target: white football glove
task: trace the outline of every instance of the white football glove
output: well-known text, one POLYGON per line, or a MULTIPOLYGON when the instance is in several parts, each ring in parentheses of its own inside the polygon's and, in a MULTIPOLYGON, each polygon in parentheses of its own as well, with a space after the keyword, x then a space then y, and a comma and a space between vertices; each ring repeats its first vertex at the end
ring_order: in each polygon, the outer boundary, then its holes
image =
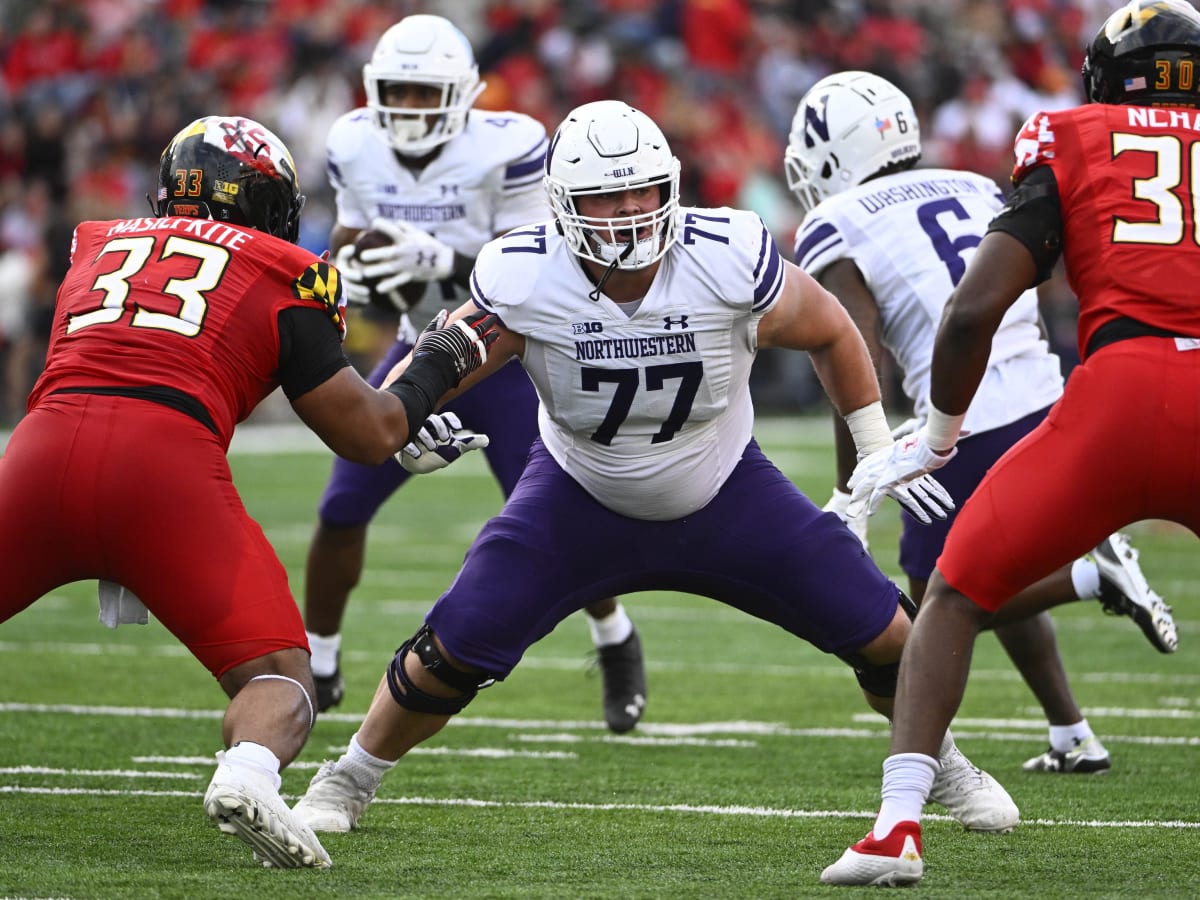
POLYGON ((377 217, 370 226, 391 235, 395 243, 386 246, 362 250, 359 256, 365 278, 380 279, 375 287, 378 292, 386 293, 412 281, 427 282, 448 278, 453 272, 454 250, 427 233, 407 223, 377 217))
POLYGON ((841 491, 835 487, 832 496, 823 508, 824 511, 832 512, 850 529, 863 545, 864 550, 869 550, 868 535, 868 515, 862 514, 851 516, 847 512, 851 497, 849 493, 841 491))
POLYGON ((956 504, 941 484, 928 474, 949 462, 957 452, 956 446, 943 456, 934 452, 926 442, 925 429, 921 429, 862 458, 848 482, 852 494, 846 513, 851 516, 870 515, 876 511, 885 495, 891 496, 925 525, 932 523, 931 515, 944 520, 956 504))
POLYGON ((452 411, 429 416, 412 441, 396 454, 396 458, 409 473, 424 474, 444 468, 467 452, 488 447, 489 436, 463 428, 460 420, 452 411))
POLYGON ((371 294, 362 265, 354 256, 355 248, 351 242, 342 246, 335 256, 334 263, 340 275, 345 295, 348 303, 358 305, 368 305, 371 300, 371 294))

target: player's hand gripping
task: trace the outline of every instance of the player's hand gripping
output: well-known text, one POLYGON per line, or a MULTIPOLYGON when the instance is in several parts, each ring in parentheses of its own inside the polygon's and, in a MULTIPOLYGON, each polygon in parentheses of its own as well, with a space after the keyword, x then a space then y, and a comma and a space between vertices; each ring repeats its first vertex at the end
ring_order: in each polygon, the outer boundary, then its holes
POLYGON ((369 279, 379 279, 375 290, 386 294, 412 281, 427 282, 448 278, 453 272, 454 250, 422 230, 405 222, 378 218, 371 222, 371 227, 390 235, 394 241, 390 244, 360 251, 363 275, 369 279))
POLYGON ((489 439, 486 434, 477 433, 463 427, 456 414, 450 411, 431 415, 413 439, 395 455, 398 460, 407 471, 416 474, 425 474, 445 467, 467 452, 488 447, 489 439))
POLYGON ((476 311, 446 326, 448 312, 442 309, 419 335, 413 349, 413 360, 427 354, 438 354, 450 360, 454 366, 459 382, 486 362, 489 348, 499 336, 499 321, 496 315, 482 311, 476 311))
POLYGON ((849 516, 870 515, 876 511, 885 495, 890 495, 922 523, 930 524, 933 517, 944 520, 955 505, 949 494, 939 482, 928 474, 949 462, 958 451, 954 447, 943 455, 929 447, 923 428, 868 455, 860 460, 848 482, 851 492, 847 512, 849 516))

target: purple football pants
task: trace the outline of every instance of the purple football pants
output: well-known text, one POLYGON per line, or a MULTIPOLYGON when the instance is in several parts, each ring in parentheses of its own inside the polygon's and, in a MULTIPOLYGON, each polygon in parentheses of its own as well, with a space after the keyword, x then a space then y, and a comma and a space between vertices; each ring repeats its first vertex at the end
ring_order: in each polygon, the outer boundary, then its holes
POLYGON ((996 461, 1042 421, 1050 411, 1048 407, 1007 425, 964 438, 958 443, 959 451, 951 461, 932 474, 950 494, 956 505, 945 520, 935 519, 926 526, 902 508, 902 531, 899 560, 900 567, 910 578, 927 581, 932 573, 957 514, 996 461))
POLYGON ((525 471, 501 512, 487 522, 469 550, 459 573, 426 618, 452 657, 502 679, 517 665, 525 650, 573 612, 603 597, 649 590, 677 591, 709 597, 775 624, 826 652, 856 652, 888 627, 896 613, 899 590, 876 566, 855 536, 831 513, 823 513, 770 462, 752 439, 734 471, 713 500, 695 513, 675 521, 648 521, 624 517, 601 505, 560 468, 539 440, 534 441, 525 471))
MULTIPOLYGON (((524 467, 531 443, 537 434, 537 396, 519 361, 513 360, 478 385, 444 406, 441 411, 452 411, 458 415, 464 427, 489 435, 489 446, 482 451, 505 497, 511 494, 524 467)), ((321 523, 336 527, 360 526, 369 523, 382 505, 411 475, 394 458, 377 467, 359 465, 336 457, 318 508, 321 523)), ((377 388, 394 365, 407 355, 412 345, 405 342, 396 342, 366 380, 377 388)))

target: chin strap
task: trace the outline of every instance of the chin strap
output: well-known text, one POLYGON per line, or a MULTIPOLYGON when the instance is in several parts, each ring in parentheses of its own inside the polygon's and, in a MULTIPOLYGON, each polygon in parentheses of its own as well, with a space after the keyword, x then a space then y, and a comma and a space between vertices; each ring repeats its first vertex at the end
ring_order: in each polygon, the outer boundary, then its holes
POLYGON ((605 284, 609 278, 618 267, 620 262, 624 261, 635 249, 637 241, 636 231, 631 236, 626 249, 616 258, 609 264, 599 279, 593 291, 589 292, 588 297, 594 302, 599 302, 601 292, 605 284))

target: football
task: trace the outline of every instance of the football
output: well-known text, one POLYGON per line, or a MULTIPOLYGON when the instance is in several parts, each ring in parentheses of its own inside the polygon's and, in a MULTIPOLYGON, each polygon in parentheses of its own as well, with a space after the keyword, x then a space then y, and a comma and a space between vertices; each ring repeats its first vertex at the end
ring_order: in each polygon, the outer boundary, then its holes
MULTIPOLYGON (((367 283, 371 293, 371 304, 388 312, 407 311, 416 305, 424 295, 427 286, 425 282, 410 282, 387 294, 378 292, 375 287, 380 279, 369 279, 367 283)), ((361 261, 361 251, 386 246, 393 242, 389 234, 379 229, 368 228, 362 231, 354 241, 354 256, 361 261)))

